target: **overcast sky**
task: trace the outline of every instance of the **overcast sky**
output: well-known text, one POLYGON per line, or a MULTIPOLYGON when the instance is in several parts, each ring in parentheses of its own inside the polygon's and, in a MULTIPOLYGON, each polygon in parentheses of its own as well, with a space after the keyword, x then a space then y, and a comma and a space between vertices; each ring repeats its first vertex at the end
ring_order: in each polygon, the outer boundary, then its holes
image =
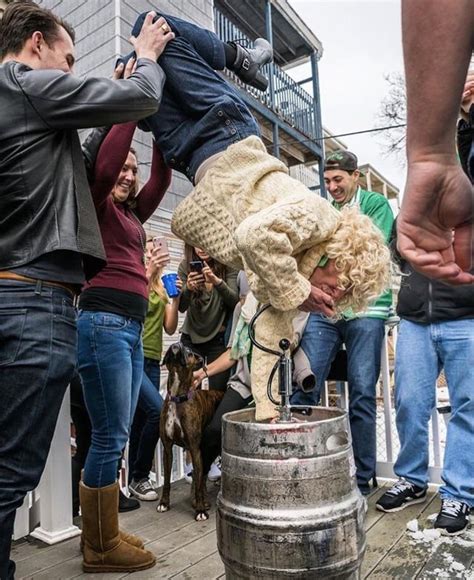
MULTIPOLYGON (((401 40, 400 0, 290 0, 291 4, 323 44, 324 53, 319 63, 320 85, 323 125, 334 134, 338 134, 378 127, 376 116, 382 98, 387 94, 388 87, 383 74, 403 71, 401 40)), ((395 158, 384 157, 377 139, 370 134, 341 138, 358 157, 360 164, 370 163, 396 186, 403 188, 405 172, 395 158)), ((309 69, 303 71, 301 67, 290 74, 299 80, 308 76, 309 69)), ((304 89, 311 91, 311 85, 307 84, 304 89)))

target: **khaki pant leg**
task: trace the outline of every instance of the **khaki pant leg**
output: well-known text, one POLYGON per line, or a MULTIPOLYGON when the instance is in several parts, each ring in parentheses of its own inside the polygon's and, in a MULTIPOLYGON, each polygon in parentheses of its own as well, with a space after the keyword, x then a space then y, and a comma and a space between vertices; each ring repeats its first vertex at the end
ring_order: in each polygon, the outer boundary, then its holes
MULTIPOLYGON (((252 353, 251 372, 251 387, 256 406, 256 420, 260 421, 273 418, 278 416, 277 409, 267 396, 267 385, 270 373, 278 357, 264 352, 254 346, 252 353)), ((255 331, 256 340, 263 345, 279 352, 279 343, 282 338, 286 338, 292 342, 294 338, 294 333, 292 321, 296 314, 295 310, 283 312, 270 307, 257 320, 255 331)), ((276 374, 272 384, 272 393, 274 398, 279 401, 278 390, 278 374, 276 374)))

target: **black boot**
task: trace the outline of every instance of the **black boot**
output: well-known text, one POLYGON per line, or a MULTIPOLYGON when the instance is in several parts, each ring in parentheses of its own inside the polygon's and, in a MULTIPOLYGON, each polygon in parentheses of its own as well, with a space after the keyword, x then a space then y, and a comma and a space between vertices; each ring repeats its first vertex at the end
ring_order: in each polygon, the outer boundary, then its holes
POLYGON ((72 499, 73 517, 79 516, 79 483, 81 480, 81 475, 82 465, 78 464, 80 463, 75 460, 74 456, 71 461, 72 492, 72 499))
POLYGON ((119 494, 119 507, 118 511, 121 513, 135 510, 140 507, 140 503, 136 498, 127 497, 120 489, 119 494))
POLYGON ((262 38, 257 38, 254 43, 254 49, 245 48, 234 42, 228 42, 236 51, 236 57, 234 63, 228 67, 244 82, 262 91, 266 91, 268 84, 268 80, 261 72, 261 67, 273 60, 273 50, 269 42, 262 38))

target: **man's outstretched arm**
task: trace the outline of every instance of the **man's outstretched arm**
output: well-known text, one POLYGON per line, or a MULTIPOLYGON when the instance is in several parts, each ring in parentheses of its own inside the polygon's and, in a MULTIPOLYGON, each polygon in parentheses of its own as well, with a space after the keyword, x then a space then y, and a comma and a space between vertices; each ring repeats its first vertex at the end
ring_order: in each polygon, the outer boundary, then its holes
POLYGON ((398 221, 398 245, 401 253, 419 271, 428 276, 458 284, 474 282, 474 276, 468 272, 472 269, 474 204, 473 189, 458 162, 455 149, 456 120, 473 45, 474 19, 474 0, 402 0, 402 28, 407 87, 407 141, 408 173, 402 208, 398 221))

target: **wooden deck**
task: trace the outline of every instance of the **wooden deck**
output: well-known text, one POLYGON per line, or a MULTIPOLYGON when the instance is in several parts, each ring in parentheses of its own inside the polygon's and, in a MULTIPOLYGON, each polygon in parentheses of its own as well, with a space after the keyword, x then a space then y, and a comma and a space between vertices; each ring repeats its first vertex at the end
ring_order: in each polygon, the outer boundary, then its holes
MULTIPOLYGON (((79 578, 113 580, 124 577, 187 580, 210 580, 225 577, 224 568, 217 551, 215 532, 215 507, 208 522, 198 523, 194 521, 189 499, 190 486, 182 480, 172 486, 172 510, 161 515, 156 512, 156 502, 143 503, 140 509, 120 516, 122 529, 138 534, 145 540, 147 548, 156 554, 158 562, 153 569, 133 574, 83 574, 81 566, 82 559, 79 550, 79 539, 75 538, 52 547, 30 538, 15 543, 11 556, 17 563, 17 579, 49 580, 79 578)), ((367 534, 367 548, 363 565, 363 578, 382 580, 392 579, 403 580, 440 578, 474 580, 474 532, 472 528, 456 539, 449 538, 426 542, 414 539, 406 530, 406 522, 417 518, 421 528, 430 527, 427 517, 439 510, 439 500, 434 492, 430 492, 428 500, 422 504, 411 506, 396 514, 385 514, 375 509, 375 502, 384 490, 380 488, 369 497, 369 507, 366 520, 367 534)), ((208 487, 214 506, 218 487, 209 483, 208 487)))

